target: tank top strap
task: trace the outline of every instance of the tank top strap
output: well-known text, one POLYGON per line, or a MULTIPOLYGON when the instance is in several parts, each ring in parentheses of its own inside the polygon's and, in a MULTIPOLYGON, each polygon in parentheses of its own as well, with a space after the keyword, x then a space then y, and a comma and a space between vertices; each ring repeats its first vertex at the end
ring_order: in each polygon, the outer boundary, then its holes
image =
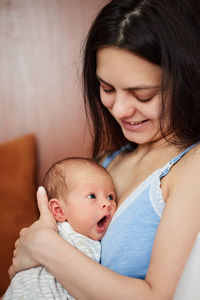
POLYGON ((161 178, 168 174, 168 173, 173 165, 177 163, 182 157, 194 147, 198 144, 200 143, 200 141, 199 141, 195 143, 190 146, 184 150, 178 155, 169 161, 167 165, 165 165, 165 166, 162 170, 160 177, 161 178))
POLYGON ((101 164, 104 168, 107 168, 112 161, 116 157, 126 149, 130 147, 129 143, 128 145, 123 146, 118 150, 112 152, 105 157, 101 164))

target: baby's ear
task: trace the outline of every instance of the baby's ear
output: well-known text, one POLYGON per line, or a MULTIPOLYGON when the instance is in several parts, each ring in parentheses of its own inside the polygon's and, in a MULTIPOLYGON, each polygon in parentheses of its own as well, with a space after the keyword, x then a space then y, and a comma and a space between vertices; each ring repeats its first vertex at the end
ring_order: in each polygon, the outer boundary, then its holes
POLYGON ((58 199, 54 198, 49 201, 49 208, 54 217, 55 217, 56 221, 61 222, 67 221, 66 220, 65 212, 62 205, 62 204, 58 199))

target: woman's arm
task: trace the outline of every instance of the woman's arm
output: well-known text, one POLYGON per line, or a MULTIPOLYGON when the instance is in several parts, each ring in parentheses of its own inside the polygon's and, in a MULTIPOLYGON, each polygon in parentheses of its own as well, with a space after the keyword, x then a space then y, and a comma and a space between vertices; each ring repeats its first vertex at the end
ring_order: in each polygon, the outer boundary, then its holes
POLYGON ((56 232, 46 230, 42 230, 37 233, 37 241, 33 240, 31 248, 29 251, 32 251, 36 254, 39 264, 44 265, 70 293, 77 299, 102 299, 121 299, 125 297, 128 299, 138 299, 138 295, 139 289, 141 295, 141 287, 144 286, 145 288, 141 299, 156 299, 154 298, 147 298, 151 291, 149 285, 144 281, 129 278, 118 274, 98 264, 62 239, 56 232), (137 282, 139 288, 138 293, 133 286, 133 281, 137 282), (134 293, 130 293, 130 287, 133 292, 134 293))
POLYGON ((21 268, 18 256, 20 253, 31 258, 34 263, 44 265, 71 294, 76 298, 80 300, 105 300, 110 299, 151 300, 171 300, 185 262, 194 242, 196 234, 200 229, 200 221, 199 217, 200 205, 199 195, 200 191, 198 179, 200 175, 198 168, 192 167, 190 174, 183 172, 180 179, 171 188, 164 213, 156 236, 149 269, 145 280, 134 279, 117 274, 106 268, 94 262, 67 243, 57 234, 55 230, 49 229, 45 223, 49 213, 48 210, 47 200, 45 195, 37 197, 43 223, 43 228, 31 228, 23 232, 16 249, 18 253, 17 257, 13 260, 14 269, 18 270, 21 268), (196 174, 188 182, 188 176, 196 174))

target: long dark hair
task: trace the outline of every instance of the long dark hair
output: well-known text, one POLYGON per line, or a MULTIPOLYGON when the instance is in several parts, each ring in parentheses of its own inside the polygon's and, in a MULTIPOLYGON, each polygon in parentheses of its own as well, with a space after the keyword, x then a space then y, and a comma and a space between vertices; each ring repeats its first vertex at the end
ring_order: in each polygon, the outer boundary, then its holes
POLYGON ((113 46, 127 50, 143 58, 156 65, 161 66, 163 70, 162 81, 162 106, 160 118, 161 133, 166 107, 169 109, 169 127, 178 139, 180 144, 186 146, 200 140, 200 5, 198 1, 194 0, 112 0, 99 12, 88 34, 85 46, 83 70, 83 88, 86 112, 91 123, 93 138, 93 157, 97 156, 104 151, 112 146, 114 150, 130 142, 124 136, 119 125, 112 116, 102 104, 100 99, 99 86, 96 76, 96 51, 102 47, 109 46, 113 46), (170 97, 165 101, 170 89, 170 97))

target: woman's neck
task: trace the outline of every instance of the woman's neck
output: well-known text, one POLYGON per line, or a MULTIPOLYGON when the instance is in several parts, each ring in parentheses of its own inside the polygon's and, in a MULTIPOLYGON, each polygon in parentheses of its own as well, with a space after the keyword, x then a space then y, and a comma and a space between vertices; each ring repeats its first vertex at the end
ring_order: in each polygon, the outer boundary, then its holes
POLYGON ((166 153, 166 157, 168 152, 170 154, 172 155, 172 156, 180 153, 184 148, 183 146, 177 145, 174 144, 169 142, 169 137, 165 138, 163 137, 161 138, 156 140, 148 143, 143 144, 139 144, 134 152, 137 153, 138 156, 144 157, 147 155, 153 155, 157 153, 166 153))

